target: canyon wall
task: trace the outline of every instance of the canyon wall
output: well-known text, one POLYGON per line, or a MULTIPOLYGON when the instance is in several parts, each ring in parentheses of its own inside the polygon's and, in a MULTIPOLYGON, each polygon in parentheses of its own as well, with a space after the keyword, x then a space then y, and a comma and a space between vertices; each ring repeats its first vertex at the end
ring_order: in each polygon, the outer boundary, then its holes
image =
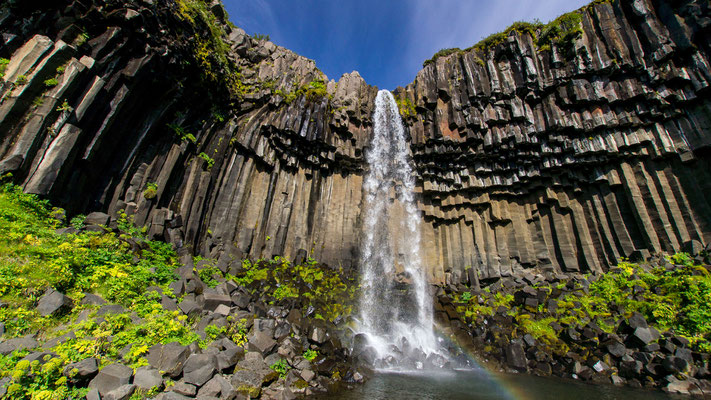
MULTIPOLYGON (((185 251, 218 258, 223 269, 237 264, 242 257, 311 256, 332 266, 357 267, 362 207, 363 156, 372 132, 371 119, 376 91, 355 72, 329 82, 312 61, 264 40, 255 39, 228 23, 221 4, 192 1, 119 1, 65 0, 30 6, 20 1, 7 2, 0 14, 0 57, 7 58, 0 95, 0 175, 8 174, 27 191, 50 198, 73 214, 101 210, 117 217, 122 209, 153 236, 164 238, 185 251), (232 72, 229 80, 220 79, 227 65, 232 72), (216 40, 223 53, 210 52, 216 40)), ((412 84, 394 91, 413 108, 405 117, 417 173, 426 266, 434 282, 478 284, 479 280, 536 271, 597 272, 625 257, 680 250, 692 240, 708 243, 711 238, 710 166, 711 106, 709 101, 711 18, 708 1, 630 1, 598 2, 582 11, 582 33, 565 52, 554 45, 542 51, 529 34, 512 31, 501 44, 439 57, 420 71, 412 84)))

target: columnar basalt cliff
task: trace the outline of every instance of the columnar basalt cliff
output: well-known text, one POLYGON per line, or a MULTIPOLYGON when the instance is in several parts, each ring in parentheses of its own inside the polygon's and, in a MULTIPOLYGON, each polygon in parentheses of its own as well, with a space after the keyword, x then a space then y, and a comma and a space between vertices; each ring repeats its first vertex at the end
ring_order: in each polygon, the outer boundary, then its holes
MULTIPOLYGON (((0 14, 1 56, 10 60, 4 68, 0 113, 0 174, 10 173, 27 191, 49 197, 74 213, 102 210, 116 216, 123 209, 155 237, 162 237, 186 251, 220 258, 223 267, 242 257, 298 256, 307 252, 330 265, 357 266, 362 213, 363 153, 373 129, 371 120, 377 88, 370 86, 355 72, 329 82, 312 61, 230 26, 219 2, 191 13, 186 1, 73 1, 46 2, 42 8, 19 1, 7 3, 0 14)), ((641 0, 597 2, 582 11, 582 33, 569 48, 538 48, 531 35, 514 31, 500 44, 441 57, 421 70, 414 82, 395 94, 413 108, 405 117, 417 173, 426 265, 433 283, 476 283, 480 280, 519 274, 528 269, 570 272, 600 271, 623 257, 678 250, 691 241, 709 242, 711 235, 709 152, 711 121, 709 97, 711 9, 705 1, 664 2, 641 0)))
POLYGON ((401 95, 415 105, 417 114, 409 119, 413 152, 422 181, 424 216, 429 225, 425 230, 427 259, 436 281, 475 282, 477 277, 488 278, 520 274, 524 268, 536 267, 555 271, 598 272, 628 256, 680 251, 691 239, 707 243, 711 234, 708 190, 710 105, 709 100, 709 3, 698 2, 621 1, 592 4, 582 11, 582 33, 572 44, 574 48, 540 51, 530 35, 511 34, 503 43, 486 51, 474 50, 440 58, 423 69, 401 95))

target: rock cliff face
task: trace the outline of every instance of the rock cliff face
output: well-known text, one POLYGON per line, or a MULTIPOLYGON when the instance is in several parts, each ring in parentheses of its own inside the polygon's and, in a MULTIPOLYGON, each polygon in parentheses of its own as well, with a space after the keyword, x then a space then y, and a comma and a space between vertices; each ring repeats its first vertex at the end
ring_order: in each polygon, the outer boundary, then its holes
MULTIPOLYGON (((221 5, 190 1, 65 1, 29 6, 20 1, 7 3, 0 14, 1 56, 7 58, 0 95, 0 174, 10 173, 27 191, 52 198, 74 213, 100 209, 115 215, 124 209, 156 237, 163 237, 186 251, 217 257, 225 264, 242 257, 298 256, 307 252, 330 265, 357 266, 362 206, 363 155, 372 132, 371 119, 376 92, 356 72, 328 82, 312 61, 228 25, 221 5), (227 91, 217 65, 233 66, 227 91), (224 46, 223 57, 205 51, 215 39, 224 46)), ((413 83, 395 93, 410 102, 414 111, 406 119, 417 172, 426 264, 434 283, 471 283, 534 269, 573 272, 601 271, 624 256, 678 250, 691 240, 711 240, 710 166, 711 114, 709 98, 711 9, 706 1, 662 2, 639 0, 632 2, 600 2, 583 11, 582 34, 567 52, 555 47, 540 52, 530 35, 513 32, 504 42, 486 51, 473 50, 442 57, 424 68, 413 83)))

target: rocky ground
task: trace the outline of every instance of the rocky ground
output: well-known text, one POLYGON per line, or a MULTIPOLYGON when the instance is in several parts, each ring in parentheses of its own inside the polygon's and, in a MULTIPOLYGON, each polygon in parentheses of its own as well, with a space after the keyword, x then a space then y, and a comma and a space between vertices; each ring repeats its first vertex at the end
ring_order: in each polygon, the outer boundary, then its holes
POLYGON ((624 263, 603 275, 528 274, 520 278, 499 280, 480 291, 451 287, 441 288, 438 293, 437 320, 451 327, 451 334, 481 357, 480 361, 491 368, 547 376, 555 376, 599 383, 656 388, 670 392, 703 396, 711 396, 708 305, 710 265, 707 250, 698 244, 693 250, 704 253, 693 258, 683 254, 672 257, 660 257, 638 264, 624 263))
MULTIPOLYGON (((56 220, 44 230, 36 225, 20 227, 17 222, 28 210, 20 204, 10 212, 16 219, 10 223, 7 214, 0 215, 3 243, 0 315, 0 398, 17 399, 46 395, 60 398, 85 396, 89 399, 137 399, 151 397, 162 399, 234 399, 245 398, 288 399, 327 391, 330 386, 340 382, 360 382, 364 377, 350 361, 348 348, 339 341, 346 326, 346 319, 337 315, 343 311, 332 294, 352 295, 339 272, 305 257, 293 264, 283 259, 254 262, 218 263, 212 260, 196 260, 189 255, 169 260, 169 267, 178 267, 168 280, 149 279, 150 286, 139 286, 127 298, 121 295, 126 288, 113 286, 117 282, 129 282, 144 273, 140 269, 126 270, 98 241, 112 242, 117 236, 122 243, 115 249, 125 253, 133 266, 141 267, 146 259, 156 259, 156 254, 148 251, 158 245, 126 232, 125 224, 102 213, 90 213, 83 221, 50 231, 49 227, 65 224, 56 220), (12 296, 43 288, 43 281, 28 282, 23 290, 12 286, 10 280, 21 281, 25 275, 18 269, 7 279, 8 270, 23 250, 18 248, 8 249, 14 227, 31 232, 24 240, 32 240, 39 246, 50 240, 60 240, 59 247, 69 254, 77 250, 69 246, 86 238, 99 246, 91 249, 96 253, 107 252, 102 262, 110 264, 108 289, 94 284, 95 291, 84 291, 81 283, 54 286, 63 287, 66 293, 49 286, 33 300, 26 301, 12 296), (113 283, 109 280, 114 275, 119 279, 113 283), (296 276, 286 279, 286 272, 296 276)), ((16 196, 36 205, 36 198, 10 191, 0 194, 1 199, 16 196)), ((144 264, 152 276, 161 275, 162 264, 144 264)), ((43 265, 65 263, 64 258, 44 256, 43 265)), ((39 219, 46 224, 55 217, 64 218, 60 212, 49 219, 39 219)), ((83 268, 93 268, 92 260, 86 260, 83 268)), ((81 271, 76 273, 77 282, 83 279, 81 271)))

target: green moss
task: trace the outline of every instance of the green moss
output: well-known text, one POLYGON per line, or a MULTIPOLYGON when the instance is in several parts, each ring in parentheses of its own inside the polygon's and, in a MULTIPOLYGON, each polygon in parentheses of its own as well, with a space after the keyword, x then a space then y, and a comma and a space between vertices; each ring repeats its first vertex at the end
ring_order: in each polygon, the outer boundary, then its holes
POLYGON ((0 58, 0 78, 4 78, 4 75, 7 68, 8 63, 9 65, 10 60, 5 58, 0 58))
POLYGON ((194 144, 196 143, 196 138, 193 134, 186 131, 182 126, 175 124, 167 124, 167 125, 175 134, 181 141, 187 141, 194 144))
POLYGON ((539 50, 543 51, 550 50, 552 44, 558 46, 564 53, 564 55, 570 56, 574 51, 574 44, 576 39, 582 35, 582 29, 581 25, 582 19, 582 15, 580 10, 562 15, 544 26, 541 30, 537 43, 539 50))
POLYGON ((437 52, 429 59, 424 61, 423 63, 423 67, 427 67, 425 66, 435 63, 438 58, 448 56, 452 54, 459 53, 461 52, 461 49, 457 48, 449 48, 447 49, 442 49, 437 52))
POLYGON ((401 116, 404 119, 413 118, 417 116, 417 112, 412 102, 404 93, 399 96, 395 97, 396 102, 401 116))
POLYGON ((157 195, 158 188, 157 184, 152 182, 148 182, 146 185, 146 188, 143 192, 143 194, 144 198, 150 200, 156 197, 157 195))
POLYGON ((189 23, 195 27, 195 34, 189 38, 189 43, 192 48, 195 63, 199 67, 204 80, 226 89, 235 97, 241 98, 252 90, 251 86, 244 84, 240 71, 230 57, 231 49, 225 39, 227 35, 224 26, 210 10, 210 3, 202 0, 177 0, 177 16, 184 21, 189 23))
POLYGON ((227 275, 225 279, 231 279, 240 285, 245 287, 253 293, 260 293, 267 299, 270 304, 281 304, 292 299, 297 299, 315 308, 315 312, 332 321, 339 316, 350 315, 355 297, 356 284, 350 281, 342 268, 334 269, 320 266, 318 262, 310 258, 299 264, 293 264, 283 257, 276 257, 271 260, 259 260, 253 263, 248 260, 242 261, 242 267, 237 275, 227 275))
POLYGON ((58 80, 55 78, 51 78, 44 81, 44 85, 48 88, 50 88, 58 85, 58 80))
POLYGON ((214 159, 207 155, 206 153, 202 152, 198 154, 198 157, 206 162, 207 168, 208 170, 212 168, 213 167, 215 162, 214 159))

